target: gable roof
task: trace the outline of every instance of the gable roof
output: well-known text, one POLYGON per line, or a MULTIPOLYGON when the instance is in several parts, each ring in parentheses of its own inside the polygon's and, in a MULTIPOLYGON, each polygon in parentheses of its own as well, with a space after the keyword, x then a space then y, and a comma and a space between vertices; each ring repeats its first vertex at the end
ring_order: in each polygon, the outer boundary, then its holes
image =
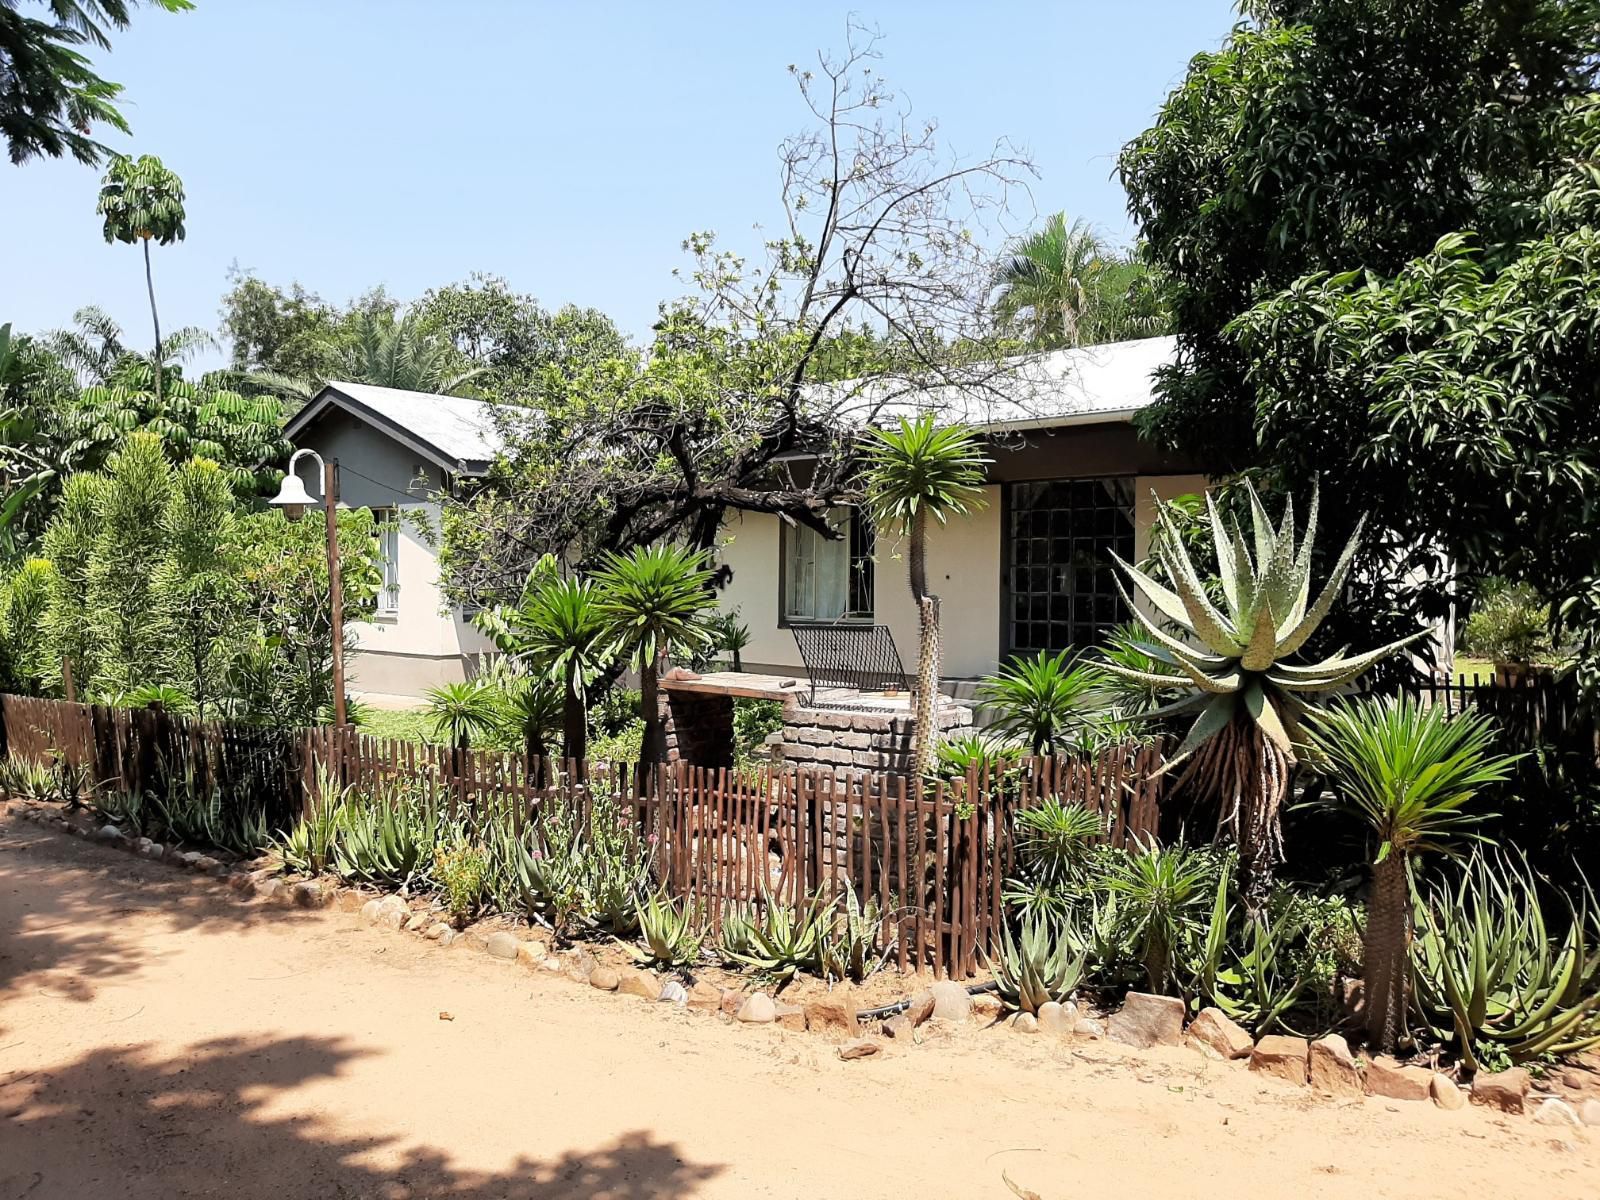
POLYGON ((989 432, 1126 420, 1154 401, 1154 374, 1159 367, 1176 361, 1176 338, 1163 336, 1039 353, 1011 358, 968 385, 915 386, 908 381, 860 380, 820 386, 839 403, 840 416, 871 414, 876 423, 932 411, 941 423, 963 423, 989 432))
POLYGON ((287 439, 297 444, 302 433, 332 408, 344 409, 419 453, 443 469, 469 476, 484 474, 504 444, 494 422, 493 404, 473 399, 331 380, 287 424, 284 432, 287 439))

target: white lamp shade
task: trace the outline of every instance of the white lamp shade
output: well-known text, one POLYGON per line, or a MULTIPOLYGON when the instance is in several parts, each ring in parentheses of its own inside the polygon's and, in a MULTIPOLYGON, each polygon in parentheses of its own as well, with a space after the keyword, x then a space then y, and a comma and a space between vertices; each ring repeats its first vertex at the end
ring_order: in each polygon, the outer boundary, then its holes
POLYGON ((308 493, 302 480, 295 474, 290 473, 285 475, 278 494, 271 500, 272 504, 286 509, 286 515, 293 519, 303 514, 313 503, 313 499, 308 493))

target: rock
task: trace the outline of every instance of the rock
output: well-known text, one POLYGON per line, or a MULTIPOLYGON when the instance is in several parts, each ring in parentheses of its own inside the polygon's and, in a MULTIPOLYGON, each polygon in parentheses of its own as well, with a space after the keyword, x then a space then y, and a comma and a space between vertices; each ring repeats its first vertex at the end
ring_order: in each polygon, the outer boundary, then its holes
POLYGON ((96 830, 93 835, 95 840, 110 843, 118 843, 125 840, 125 835, 116 825, 108 824, 96 830))
POLYGON ((1074 1036, 1098 1039, 1105 1037, 1105 1027, 1103 1022, 1098 1019, 1085 1017, 1080 1017, 1074 1025, 1072 1031, 1074 1036))
POLYGON ((995 993, 981 993, 971 997, 971 1017, 978 1021, 991 1023, 1000 1019, 1005 1011, 1005 1005, 995 993))
POLYGON ((840 1059, 847 1061, 861 1059, 879 1054, 882 1048, 880 1043, 871 1039, 858 1037, 848 1040, 840 1045, 837 1052, 840 1059))
POLYGON ((675 979, 668 979, 662 986, 658 996, 658 1002, 684 1005, 688 1004, 688 993, 681 982, 675 979))
POLYGON ((380 911, 377 923, 387 928, 398 931, 403 928, 410 916, 409 910, 402 907, 383 909, 380 905, 380 911))
POLYGON ((332 898, 326 895, 320 881, 304 881, 293 885, 290 890, 292 902, 296 907, 307 908, 321 908, 332 898))
POLYGON ((688 991, 686 1003, 689 1008, 701 1011, 715 1012, 720 1010, 722 1005, 722 989, 703 979, 696 980, 688 991))
POLYGON ((1584 1100, 1578 1107, 1577 1111, 1580 1120, 1585 1126, 1600 1127, 1600 1099, 1590 1098, 1584 1100))
POLYGON ((1369 1094, 1402 1101, 1423 1101, 1429 1099, 1431 1093, 1433 1072, 1419 1066, 1403 1065, 1390 1056, 1378 1056, 1367 1063, 1365 1074, 1366 1089, 1369 1094))
POLYGON ((603 965, 596 965, 589 974, 588 979, 590 986, 598 990, 607 991, 616 991, 620 983, 620 975, 616 969, 603 965))
POLYGON ((1302 1085, 1308 1082, 1309 1045, 1306 1039, 1282 1035, 1267 1035, 1259 1040, 1252 1051, 1249 1063, 1250 1070, 1302 1085))
POLYGON ((380 901, 373 899, 366 902, 362 907, 360 911, 361 916, 370 923, 376 923, 382 911, 380 901))
POLYGON ((735 1017, 746 1001, 746 994, 740 990, 728 989, 721 992, 720 1011, 731 1019, 735 1017))
POLYGON ((518 956, 520 944, 518 938, 511 932, 502 930, 490 934, 486 943, 486 950, 490 956, 506 960, 515 960, 518 956))
POLYGON ((653 1002, 659 998, 661 987, 660 983, 653 973, 637 968, 625 967, 618 970, 619 981, 618 988, 619 993, 631 995, 653 1002))
POLYGON ((258 879, 253 886, 253 896, 258 900, 268 903, 278 903, 287 890, 287 885, 284 880, 274 877, 262 880, 258 879))
POLYGON ((933 983, 927 991, 934 1001, 931 1016, 942 1020, 964 1022, 972 1012, 972 998, 967 992, 964 986, 954 981, 945 980, 933 983))
POLYGON ((1508 1113, 1519 1114, 1523 1112, 1530 1084, 1528 1072, 1522 1068, 1512 1068, 1504 1071, 1493 1073, 1479 1072, 1472 1082, 1470 1096, 1473 1103, 1495 1108, 1508 1113))
POLYGON ((1076 1007, 1070 1003, 1066 1004, 1050 1001, 1041 1006, 1036 1015, 1039 1032, 1051 1036, 1060 1037, 1069 1036, 1077 1018, 1076 1007))
POLYGON ((545 959, 541 966, 542 969, 552 974, 562 974, 565 970, 565 964, 558 956, 552 955, 545 959))
POLYGON ((912 996, 905 1012, 913 1027, 921 1026, 934 1015, 935 999, 931 991, 925 989, 912 996))
POLYGON ((1534 1115, 1534 1121, 1539 1124, 1564 1128, 1579 1128, 1582 1122, 1577 1112, 1564 1100, 1552 1097, 1547 1099, 1539 1106, 1534 1115))
POLYGON ((776 1016, 775 1004, 770 996, 760 991, 749 995, 737 1011, 737 1019, 743 1023, 760 1024, 772 1023, 776 1016))
POLYGON ((1015 1032, 1029 1034, 1037 1034, 1039 1030, 1039 1023, 1035 1014, 1024 1012, 1018 1012, 1009 1020, 1009 1025, 1015 1032))
POLYGON ((137 853, 151 860, 161 860, 165 854, 166 848, 160 843, 154 842, 149 839, 142 838, 135 845, 137 853))
POLYGON ((563 973, 575 982, 584 983, 588 982, 591 972, 597 967, 597 962, 592 954, 585 948, 578 946, 562 951, 560 955, 563 973))
POLYGON ((452 932, 451 928, 446 922, 436 922, 427 929, 425 935, 429 940, 440 941, 445 937, 445 935, 452 932))
POLYGON ((396 895, 388 895, 381 898, 378 902, 380 914, 384 913, 397 912, 404 914, 409 914, 409 906, 403 897, 396 895))
POLYGON ((1338 1097, 1361 1097, 1365 1092, 1359 1068, 1345 1038, 1337 1034, 1331 1034, 1311 1042, 1309 1049, 1309 1083, 1312 1088, 1321 1093, 1338 1097))
POLYGON ((1182 1000, 1175 997, 1129 992, 1121 1010, 1111 1016, 1107 1024, 1108 1035, 1113 1040, 1141 1048, 1157 1045, 1177 1045, 1181 1043, 1183 1031, 1184 1005, 1182 1000))
POLYGON ((537 941, 524 941, 518 943, 517 952, 517 961, 529 969, 533 969, 543 964, 548 956, 547 948, 543 942, 537 941))
POLYGON ((446 924, 439 938, 438 942, 441 947, 449 947, 462 939, 463 935, 446 924))
POLYGON ((255 881, 250 873, 244 872, 233 872, 228 879, 228 885, 231 890, 243 893, 244 892, 252 891, 255 885, 255 881))
POLYGON ((186 869, 193 869, 198 861, 203 857, 198 851, 188 851, 177 854, 172 860, 186 869))
POLYGON ((903 1012, 894 1015, 883 1021, 880 1027, 881 1034, 886 1037, 898 1039, 912 1039, 915 1027, 908 1013, 903 1012))
POLYGON ((1255 1042, 1246 1031, 1218 1008, 1208 1007, 1200 1012, 1189 1026, 1187 1042, 1190 1047, 1210 1057, 1226 1061, 1250 1057, 1255 1042))
POLYGON ((807 1020, 806 1009, 801 1006, 780 1001, 774 1001, 775 1022, 782 1028, 797 1032, 805 1032, 807 1028, 807 1020))
POLYGON ((853 1038, 859 1033, 857 1009, 851 989, 840 986, 825 996, 808 1001, 804 1007, 805 1027, 811 1031, 845 1035, 853 1038))
POLYGON ((1430 1094, 1436 1107, 1447 1110, 1459 1110, 1467 1104, 1466 1095, 1452 1079, 1442 1074, 1435 1073, 1430 1080, 1430 1094))

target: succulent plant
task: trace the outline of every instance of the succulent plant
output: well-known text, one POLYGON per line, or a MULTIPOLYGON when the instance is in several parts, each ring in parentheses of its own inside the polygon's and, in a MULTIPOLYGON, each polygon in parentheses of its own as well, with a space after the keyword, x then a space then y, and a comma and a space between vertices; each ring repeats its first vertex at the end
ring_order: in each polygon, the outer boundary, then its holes
POLYGON ((822 939, 833 918, 832 909, 818 896, 799 908, 781 903, 768 895, 759 922, 742 916, 724 924, 723 950, 731 961, 768 974, 781 983, 789 980, 802 968, 820 969, 822 939))
POLYGON ((863 905, 850 882, 846 881, 844 893, 834 910, 831 923, 820 934, 818 948, 818 964, 823 977, 829 980, 848 980, 859 983, 882 967, 887 959, 890 947, 884 940, 885 925, 875 900, 869 898, 863 905))
POLYGON ((691 965, 699 959, 705 935, 699 928, 695 913, 689 905, 675 903, 665 895, 657 893, 646 897, 639 905, 637 913, 642 948, 634 950, 635 955, 643 961, 666 968, 672 968, 691 965))
POLYGON ((1009 929, 1003 931, 1000 952, 997 957, 984 956, 986 966, 993 972, 999 996, 1012 1009, 1034 1014, 1046 1003, 1064 1001, 1082 980, 1088 953, 1068 936, 1062 926, 1046 920, 1028 920, 1023 923, 1020 939, 1014 939, 1009 929))

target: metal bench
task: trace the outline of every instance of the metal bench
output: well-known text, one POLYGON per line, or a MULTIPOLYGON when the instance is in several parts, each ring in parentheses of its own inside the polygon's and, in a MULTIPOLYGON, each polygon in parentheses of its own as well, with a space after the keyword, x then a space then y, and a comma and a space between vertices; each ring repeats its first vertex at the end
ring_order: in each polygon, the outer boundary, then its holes
POLYGON ((791 625, 799 654, 810 681, 810 703, 815 706, 821 689, 847 689, 862 693, 910 690, 903 663, 889 628, 885 625, 810 623, 791 625))

